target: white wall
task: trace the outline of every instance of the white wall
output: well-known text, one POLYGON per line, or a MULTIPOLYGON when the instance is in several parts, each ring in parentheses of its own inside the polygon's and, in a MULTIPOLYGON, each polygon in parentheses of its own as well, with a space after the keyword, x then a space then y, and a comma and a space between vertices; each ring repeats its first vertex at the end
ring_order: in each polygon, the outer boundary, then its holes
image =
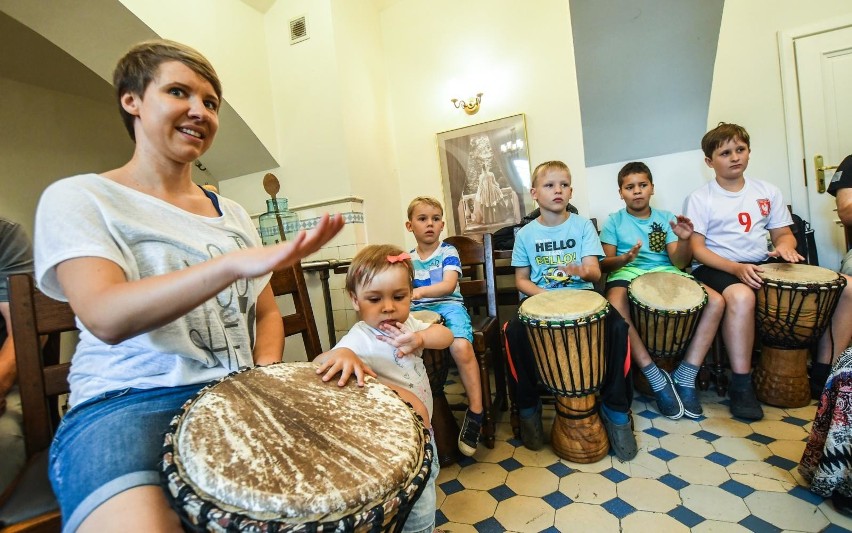
POLYGON ((0 93, 2 100, 0 107, 0 189, 0 214, 22 224, 31 236, 36 205, 43 189, 57 179, 84 172, 101 172, 119 166, 129 159, 133 146, 120 120, 114 103, 107 104, 80 97, 6 79, 0 77, 0 93))
MULTIPOLYGON (((751 139, 752 154, 746 175, 772 182, 781 189, 789 204, 791 196, 790 179, 788 167, 786 136, 781 87, 777 35, 778 31, 800 27, 844 14, 852 13, 852 3, 847 0, 811 0, 807 2, 796 0, 725 0, 708 119, 708 129, 721 121, 738 123, 748 129, 751 139)), ((700 148, 700 139, 696 139, 696 147, 700 148)))
MULTIPOLYGON (((564 160, 572 170, 575 192, 573 203, 584 213, 588 212, 588 195, 568 0, 538 0, 533 3, 508 0, 453 0, 409 1, 395 2, 380 14, 389 86, 392 128, 396 150, 402 210, 388 213, 385 218, 388 224, 403 224, 408 201, 418 195, 429 195, 444 199, 436 142, 436 133, 525 112, 531 164, 552 159, 564 160), (484 92, 479 114, 470 117, 452 106, 450 98, 466 98, 478 92, 484 92)), ((405 238, 408 245, 415 243, 410 235, 405 238)))
POLYGON ((180 2, 164 0, 120 0, 123 5, 163 38, 176 40, 196 48, 206 56, 214 66, 222 82, 225 97, 271 154, 278 159, 278 146, 273 117, 271 113, 272 101, 269 68, 269 59, 263 15, 240 1, 185 0, 180 2))

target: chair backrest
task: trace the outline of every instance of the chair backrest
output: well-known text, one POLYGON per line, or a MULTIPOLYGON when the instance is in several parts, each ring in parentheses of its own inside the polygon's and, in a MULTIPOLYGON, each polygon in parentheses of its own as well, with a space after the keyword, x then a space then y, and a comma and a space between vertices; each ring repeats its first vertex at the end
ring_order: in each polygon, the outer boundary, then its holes
POLYGON ((495 262, 492 237, 491 233, 485 233, 481 243, 467 236, 454 236, 446 238, 445 242, 454 246, 458 251, 465 276, 459 279, 460 291, 465 300, 474 304, 485 305, 488 316, 497 317, 497 305, 495 275, 495 262), (481 275, 475 272, 481 267, 481 275))
POLYGON ((298 264, 293 267, 287 268, 273 273, 270 282, 274 296, 292 295, 296 312, 282 317, 286 337, 298 333, 302 335, 309 362, 323 352, 302 268, 298 264))
POLYGON ((22 407, 25 444, 28 458, 49 447, 58 419, 57 396, 69 392, 68 375, 71 363, 59 363, 59 337, 62 332, 76 331, 75 316, 69 304, 52 299, 36 289, 32 278, 28 273, 9 276, 9 303, 16 358, 18 382, 22 407), (46 342, 42 342, 42 336, 47 336, 46 342))

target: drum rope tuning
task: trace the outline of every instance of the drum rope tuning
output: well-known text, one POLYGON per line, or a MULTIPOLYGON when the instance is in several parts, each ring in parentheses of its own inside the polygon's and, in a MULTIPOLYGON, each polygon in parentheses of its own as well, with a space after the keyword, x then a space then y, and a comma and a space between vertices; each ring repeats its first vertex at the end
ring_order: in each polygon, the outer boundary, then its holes
POLYGON ((756 319, 761 335, 761 341, 770 346, 781 348, 799 348, 817 342, 829 324, 830 317, 837 305, 846 283, 845 278, 838 277, 837 281, 830 285, 810 283, 804 284, 781 285, 767 282, 763 291, 765 297, 761 299, 756 311, 756 319), (808 296, 813 296, 812 302, 808 302, 808 296), (836 285, 840 290, 833 290, 836 285))

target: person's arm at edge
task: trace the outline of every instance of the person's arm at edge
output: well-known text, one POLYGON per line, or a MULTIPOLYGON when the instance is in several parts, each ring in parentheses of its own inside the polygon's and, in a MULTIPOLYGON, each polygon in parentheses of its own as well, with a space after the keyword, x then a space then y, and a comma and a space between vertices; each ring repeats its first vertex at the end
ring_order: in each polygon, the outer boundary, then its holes
POLYGON ((852 187, 848 187, 843 189, 838 190, 836 200, 838 215, 842 223, 846 226, 852 226, 852 187))
POLYGON ((768 230, 775 250, 769 253, 769 257, 779 257, 791 263, 795 263, 805 260, 796 250, 797 242, 789 226, 785 226, 768 230))
MULTIPOLYGON (((0 348, 0 398, 4 398, 15 382, 17 376, 14 343, 11 327, 11 320, 8 302, 0 302, 0 314, 6 325, 7 337, 0 348)), ((4 409, 0 409, 1 415, 4 409)))
POLYGON ((263 365, 282 361, 285 339, 285 334, 279 309, 275 301, 271 286, 268 282, 257 298, 256 311, 256 340, 253 355, 255 365, 263 365))

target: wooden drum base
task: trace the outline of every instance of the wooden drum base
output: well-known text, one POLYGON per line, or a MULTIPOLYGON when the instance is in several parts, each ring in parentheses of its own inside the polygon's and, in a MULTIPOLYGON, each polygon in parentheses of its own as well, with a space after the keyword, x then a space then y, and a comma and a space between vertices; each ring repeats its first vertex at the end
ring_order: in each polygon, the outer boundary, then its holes
POLYGON ((577 398, 556 397, 556 413, 551 434, 551 445, 556 455, 566 460, 578 463, 591 463, 596 462, 606 456, 609 450, 609 444, 605 429, 597 411, 585 418, 577 419, 561 416, 560 412, 574 417, 577 413, 584 413, 593 410, 595 406, 594 394, 577 398))
MULTIPOLYGON (((634 385, 636 389, 644 395, 653 397, 654 394, 646 377, 638 367, 635 367, 633 374, 634 385)), ((656 357, 652 356, 652 360, 660 369, 672 374, 683 358, 667 357, 656 357)))
POLYGON ((803 407, 810 403, 810 390, 807 369, 808 348, 792 349, 775 348, 763 345, 760 360, 753 373, 753 379, 757 398, 762 402, 771 405, 781 407, 803 407))

